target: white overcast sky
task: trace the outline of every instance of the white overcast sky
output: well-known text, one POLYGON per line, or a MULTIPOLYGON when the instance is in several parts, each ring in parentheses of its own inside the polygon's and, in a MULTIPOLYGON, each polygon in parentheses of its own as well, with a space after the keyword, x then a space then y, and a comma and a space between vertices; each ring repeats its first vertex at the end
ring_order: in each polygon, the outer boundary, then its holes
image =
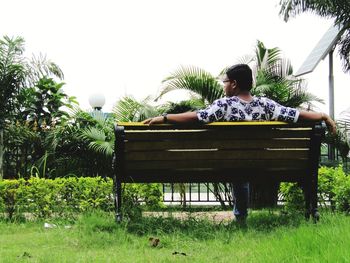
MULTIPOLYGON (((278 0, 246 0, 242 1, 226 0, 61 0, 0 0, 1 5, 0 26, 0 35, 21 36, 26 40, 26 51, 28 57, 42 53, 61 67, 65 75, 65 92, 72 96, 76 96, 83 110, 89 108, 88 97, 95 93, 103 93, 107 99, 103 111, 110 111, 114 103, 124 95, 131 95, 138 99, 142 99, 149 95, 156 95, 161 86, 161 81, 181 65, 193 65, 204 69, 216 75, 225 67, 233 64, 244 55, 252 54, 257 40, 261 40, 268 47, 279 47, 291 61, 295 73, 331 24, 330 20, 322 19, 314 15, 301 15, 285 23, 278 14, 279 9, 278 0)), ((335 92, 335 111, 336 115, 350 106, 350 75, 342 72, 339 57, 335 52, 334 60, 335 92)), ((308 90, 328 102, 328 57, 319 64, 315 72, 304 76, 308 81, 308 90)), ((175 92, 164 98, 166 100, 179 99, 180 94, 175 92)), ((328 113, 328 103, 318 108, 328 113)))

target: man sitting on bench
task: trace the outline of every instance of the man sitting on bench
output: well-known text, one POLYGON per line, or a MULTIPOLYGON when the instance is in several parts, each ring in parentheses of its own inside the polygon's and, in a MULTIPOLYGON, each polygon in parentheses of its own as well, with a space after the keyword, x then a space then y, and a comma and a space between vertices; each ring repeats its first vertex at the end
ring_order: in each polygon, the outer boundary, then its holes
MULTIPOLYGON (((194 112, 188 112, 177 114, 164 114, 160 116, 148 119, 143 122, 144 124, 179 123, 201 122, 206 123, 221 121, 272 121, 272 120, 289 122, 306 121, 325 121, 330 132, 335 133, 336 129, 335 123, 328 115, 324 113, 305 111, 283 106, 272 100, 265 97, 258 97, 252 96, 250 92, 253 83, 252 72, 249 66, 245 64, 238 64, 230 67, 227 71, 222 81, 224 85, 224 89, 226 97, 216 100, 208 108, 194 112)), ((249 187, 248 183, 235 185, 234 190, 234 195, 236 200, 234 212, 237 221, 245 221, 247 214, 249 187)))

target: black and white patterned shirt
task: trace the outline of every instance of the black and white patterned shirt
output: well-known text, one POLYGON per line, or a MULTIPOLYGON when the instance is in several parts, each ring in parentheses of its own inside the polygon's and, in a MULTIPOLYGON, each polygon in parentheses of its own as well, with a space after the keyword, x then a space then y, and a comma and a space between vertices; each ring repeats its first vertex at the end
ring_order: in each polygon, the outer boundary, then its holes
POLYGON ((283 106, 272 100, 265 97, 256 97, 254 96, 252 101, 248 102, 241 99, 235 96, 218 99, 214 101, 210 106, 203 110, 197 110, 197 116, 200 121, 206 123, 218 121, 256 121, 260 120, 262 121, 271 120, 291 122, 297 122, 299 116, 299 112, 297 109, 283 106))

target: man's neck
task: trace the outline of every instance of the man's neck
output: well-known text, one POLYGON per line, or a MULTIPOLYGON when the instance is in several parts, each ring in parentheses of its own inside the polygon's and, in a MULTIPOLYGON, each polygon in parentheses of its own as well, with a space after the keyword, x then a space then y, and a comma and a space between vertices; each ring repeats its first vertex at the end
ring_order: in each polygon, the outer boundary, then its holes
POLYGON ((241 92, 236 96, 245 101, 251 101, 253 98, 250 92, 241 92))

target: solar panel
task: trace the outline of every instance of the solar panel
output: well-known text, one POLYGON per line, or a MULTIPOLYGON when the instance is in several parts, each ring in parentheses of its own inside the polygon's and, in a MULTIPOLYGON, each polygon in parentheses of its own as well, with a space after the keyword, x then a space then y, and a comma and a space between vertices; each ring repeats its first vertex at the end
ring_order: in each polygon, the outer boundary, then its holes
POLYGON ((312 72, 316 67, 321 60, 324 59, 331 50, 338 40, 340 36, 339 33, 341 29, 339 26, 331 26, 318 43, 312 51, 299 69, 295 75, 295 76, 299 76, 312 72))

